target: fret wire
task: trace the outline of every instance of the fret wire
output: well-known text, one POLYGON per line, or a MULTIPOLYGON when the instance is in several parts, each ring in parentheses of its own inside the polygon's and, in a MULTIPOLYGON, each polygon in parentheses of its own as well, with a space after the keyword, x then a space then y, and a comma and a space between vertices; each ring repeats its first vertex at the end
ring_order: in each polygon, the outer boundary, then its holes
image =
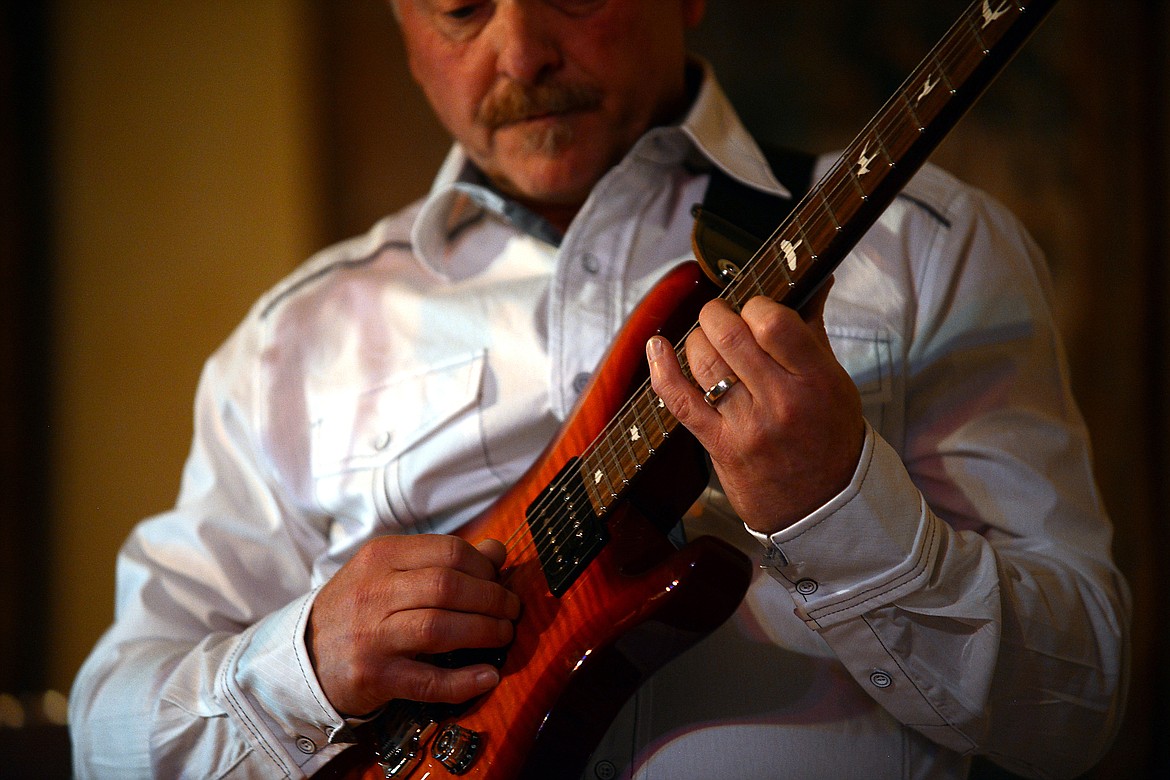
MULTIPOLYGON (((685 351, 685 336, 680 342, 676 352, 676 356, 679 362, 683 375, 692 381, 694 380, 685 351)), ((697 329, 697 324, 690 329, 687 335, 697 329)))
POLYGON ((938 55, 933 57, 938 74, 943 81, 950 94, 954 95, 956 91, 949 78, 944 67, 939 60, 938 55))
POLYGON ((776 277, 781 274, 784 274, 784 261, 779 259, 779 254, 774 244, 768 248, 765 255, 771 255, 772 259, 765 271, 768 276, 768 287, 772 290, 776 290, 775 294, 766 294, 770 298, 776 298, 782 285, 776 277))
POLYGON ((613 475, 618 479, 620 490, 615 492, 619 494, 628 486, 629 480, 632 475, 632 466, 627 465, 624 454, 630 450, 630 443, 628 439, 628 403, 619 412, 609 430, 610 445, 615 471, 613 475))
POLYGON ((842 226, 828 200, 826 193, 822 189, 818 193, 823 206, 827 212, 833 224, 835 231, 840 231, 842 226))
POLYGON ((905 109, 908 113, 917 130, 920 134, 924 132, 926 128, 919 117, 905 91, 900 90, 899 94, 902 99, 905 109))
POLYGON ((650 393, 653 400, 650 405, 651 410, 660 430, 662 443, 666 441, 670 434, 671 430, 663 421, 661 411, 666 408, 661 404, 661 400, 655 393, 650 393))
POLYGON ((727 289, 725 298, 736 313, 742 309, 742 302, 740 289, 743 285, 744 276, 746 269, 741 271, 741 273, 727 289))
POLYGON ((647 452, 646 461, 653 456, 658 445, 654 443, 650 426, 646 424, 645 407, 646 398, 644 393, 636 396, 632 406, 635 422, 641 433, 641 439, 644 443, 647 452))
POLYGON ((635 419, 630 416, 633 411, 633 407, 627 406, 627 410, 623 420, 623 424, 622 437, 630 454, 632 461, 630 468, 624 471, 624 482, 627 484, 641 467, 641 458, 638 454, 634 445, 633 435, 632 431, 636 429, 641 437, 641 430, 635 419))
POLYGON ((648 383, 643 394, 644 402, 642 406, 643 410, 643 420, 648 430, 657 427, 657 434, 649 439, 655 450, 664 444, 670 433, 663 421, 659 412, 658 404, 660 399, 648 383))
MULTIPOLYGON (((751 279, 755 286, 758 295, 762 295, 766 296, 769 294, 763 285, 762 285, 758 274, 754 272, 757 264, 753 264, 749 265, 749 271, 751 274, 751 279)), ((766 250, 764 253, 766 257, 766 250)))
POLYGON ((961 19, 967 23, 967 27, 973 35, 977 44, 985 56, 991 52, 982 36, 978 22, 969 11, 963 13, 961 19))
POLYGON ((616 460, 611 441, 607 440, 602 442, 602 460, 593 478, 596 480, 598 475, 604 480, 609 491, 609 498, 613 499, 619 495, 610 476, 610 470, 611 466, 616 460))
MULTIPOLYGON (((883 147, 890 169, 896 168, 902 158, 921 137, 904 111, 899 109, 887 117, 882 130, 884 140, 883 147)), ((894 105, 901 109, 901 104, 894 105)))
MULTIPOLYGON (((810 262, 816 262, 818 258, 818 253, 814 250, 816 249, 808 236, 804 226, 804 222, 798 213, 794 216, 792 221, 800 237, 800 242, 806 249, 810 257, 810 262)), ((789 287, 794 284, 789 274, 788 280, 789 287)))
POLYGON ((763 272, 767 272, 766 264, 767 246, 765 242, 754 254, 741 276, 736 279, 733 288, 729 288, 728 293, 737 300, 748 299, 753 295, 768 295, 767 291, 761 282, 760 267, 764 265, 763 272), (754 287, 755 292, 750 294, 748 290, 740 288, 751 288, 754 287))
POLYGON ((598 483, 594 482, 589 476, 597 471, 599 467, 594 458, 591 456, 582 459, 580 476, 582 485, 585 485, 586 491, 591 494, 590 503, 596 507, 606 507, 605 499, 598 483))
MULTIPOLYGON (((886 159, 888 168, 892 169, 896 166, 896 162, 890 153, 885 140, 886 134, 879 129, 874 136, 879 146, 880 150, 886 159)), ((896 132, 889 135, 898 136, 896 132)), ((882 175, 886 173, 883 170, 882 175)))
MULTIPOLYGON (((778 273, 782 276, 782 280, 774 285, 778 291, 782 288, 791 288, 794 284, 789 271, 786 254, 782 249, 778 249, 772 248, 777 257, 777 261, 773 265, 778 273), (785 254, 784 258, 780 260, 779 254, 785 254)), ((787 241, 795 255, 797 246, 788 238, 782 238, 779 242, 782 246, 785 241, 787 241)))
MULTIPOLYGON (((965 35, 968 39, 967 45, 961 45, 957 53, 956 63, 959 67, 960 85, 966 81, 977 66, 988 55, 988 50, 983 46, 981 37, 968 25, 963 25, 956 35, 965 35)), ((969 18, 964 15, 964 19, 969 18)), ((961 40, 957 42, 962 44, 961 40)))

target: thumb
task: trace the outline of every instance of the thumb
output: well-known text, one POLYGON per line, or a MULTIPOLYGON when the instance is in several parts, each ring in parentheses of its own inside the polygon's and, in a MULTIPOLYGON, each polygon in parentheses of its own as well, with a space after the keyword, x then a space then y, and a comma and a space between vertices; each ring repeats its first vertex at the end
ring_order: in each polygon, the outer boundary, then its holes
POLYGON ((504 565, 507 551, 503 543, 497 540, 488 538, 480 541, 475 544, 476 549, 490 560, 497 571, 504 565))

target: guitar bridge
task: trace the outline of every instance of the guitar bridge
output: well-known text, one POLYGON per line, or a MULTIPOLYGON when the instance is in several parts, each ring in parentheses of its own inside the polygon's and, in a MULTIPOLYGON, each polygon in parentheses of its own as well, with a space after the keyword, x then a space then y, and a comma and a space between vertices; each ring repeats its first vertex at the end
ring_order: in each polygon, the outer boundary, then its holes
POLYGON ((374 747, 377 760, 387 780, 403 780, 409 778, 422 761, 429 744, 431 757, 437 761, 452 775, 460 775, 467 772, 479 756, 484 740, 481 734, 451 722, 440 727, 441 721, 458 714, 462 707, 454 705, 434 705, 396 699, 378 719, 384 734, 374 747))
POLYGON ((425 746, 430 740, 438 726, 438 722, 431 719, 412 719, 403 720, 395 732, 386 736, 380 743, 376 750, 378 761, 387 779, 408 777, 421 760, 425 746))

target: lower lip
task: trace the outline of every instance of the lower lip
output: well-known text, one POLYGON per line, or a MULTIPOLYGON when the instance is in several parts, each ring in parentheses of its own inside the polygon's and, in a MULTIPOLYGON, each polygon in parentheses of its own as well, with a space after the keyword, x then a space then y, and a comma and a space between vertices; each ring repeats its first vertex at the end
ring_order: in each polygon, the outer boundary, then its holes
POLYGON ((516 124, 526 125, 541 124, 550 124, 565 121, 568 115, 562 113, 560 114, 547 114, 530 117, 520 120, 516 124))

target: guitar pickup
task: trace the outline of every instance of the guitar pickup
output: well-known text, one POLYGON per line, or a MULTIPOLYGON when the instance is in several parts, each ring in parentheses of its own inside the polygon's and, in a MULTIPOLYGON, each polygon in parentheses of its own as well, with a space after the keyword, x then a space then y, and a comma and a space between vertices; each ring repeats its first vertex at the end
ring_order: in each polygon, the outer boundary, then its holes
POLYGON ((540 563, 551 593, 558 598, 567 590, 608 541, 608 531, 589 501, 585 485, 578 468, 579 458, 572 458, 526 510, 526 518, 540 563))

